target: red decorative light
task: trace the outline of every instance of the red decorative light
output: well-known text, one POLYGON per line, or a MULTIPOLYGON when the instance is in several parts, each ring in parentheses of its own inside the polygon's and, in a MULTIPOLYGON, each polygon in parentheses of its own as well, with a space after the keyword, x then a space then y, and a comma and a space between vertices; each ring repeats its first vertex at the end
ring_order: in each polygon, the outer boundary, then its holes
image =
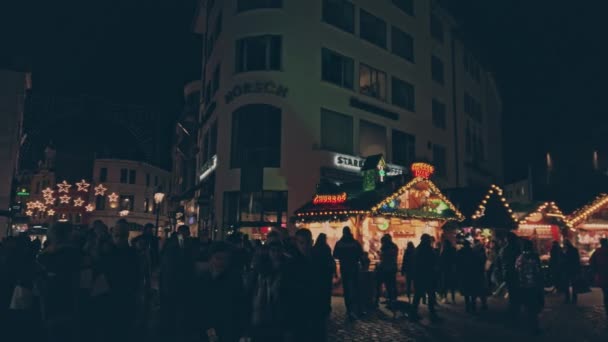
POLYGON ((314 205, 325 204, 338 204, 343 203, 345 202, 347 198, 347 194, 345 193, 340 193, 342 194, 326 195, 315 195, 313 202, 314 205))
POLYGON ((434 173, 435 169, 432 165, 425 163, 413 163, 411 167, 411 171, 414 176, 426 179, 430 178, 430 176, 434 173))

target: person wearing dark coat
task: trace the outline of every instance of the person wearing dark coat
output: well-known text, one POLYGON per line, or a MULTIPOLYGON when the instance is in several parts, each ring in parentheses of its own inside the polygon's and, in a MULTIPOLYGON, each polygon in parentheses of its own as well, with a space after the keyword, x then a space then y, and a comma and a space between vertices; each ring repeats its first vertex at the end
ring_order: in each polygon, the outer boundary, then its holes
POLYGON ((331 249, 327 243, 327 235, 321 232, 318 237, 312 250, 313 259, 316 265, 315 267, 319 272, 319 278, 322 283, 322 289, 321 293, 323 296, 323 305, 327 309, 319 313, 328 316, 331 312, 331 298, 333 286, 333 278, 336 273, 336 262, 332 255, 331 249))
POLYGON ((460 276, 460 283, 465 302, 466 313, 476 313, 476 298, 481 296, 484 280, 484 270, 482 260, 479 253, 475 252, 471 246, 470 242, 465 240, 462 248, 458 251, 457 256, 458 272, 460 276))
POLYGON ((563 271, 563 262, 564 258, 562 249, 557 241, 553 241, 550 253, 549 269, 552 283, 556 290, 562 290, 563 284, 561 272, 563 271))
POLYGON ((397 266, 398 248, 396 244, 392 242, 392 238, 389 234, 385 234, 381 239, 380 260, 376 267, 377 286, 376 297, 376 305, 378 305, 382 287, 383 283, 386 290, 389 305, 397 300, 397 289, 396 280, 397 266))
POLYGON ((541 264, 539 256, 534 250, 532 241, 528 240, 523 240, 522 247, 522 252, 516 261, 516 268, 519 280, 518 284, 519 288, 520 302, 524 307, 526 314, 526 322, 529 326, 531 333, 536 334, 540 333, 540 329, 538 315, 542 311, 544 304, 544 293, 543 278, 541 270, 541 264))
POLYGON ((410 303, 412 299, 411 296, 412 292, 413 276, 413 267, 414 257, 416 249, 412 241, 407 243, 406 251, 405 249, 402 262, 401 273, 405 278, 406 284, 406 294, 410 303))
POLYGON ((333 257, 340 261, 340 271, 344 293, 344 299, 348 317, 354 320, 359 309, 357 304, 359 300, 358 288, 359 274, 361 265, 361 261, 363 257, 363 250, 360 243, 354 239, 349 227, 343 227, 343 237, 337 243, 335 247, 333 257))
POLYGON ((519 238, 513 233, 511 232, 507 234, 506 243, 501 250, 499 254, 499 259, 502 270, 502 277, 506 284, 509 295, 509 312, 513 320, 519 315, 521 304, 519 300, 519 279, 515 264, 521 252, 519 238))
POLYGON ((443 247, 439 259, 439 264, 441 281, 440 294, 445 302, 448 302, 448 294, 451 294, 452 303, 455 303, 455 296, 457 279, 456 262, 456 250, 450 241, 446 240, 443 244, 443 247))
POLYGON ((435 304, 435 293, 437 278, 438 264, 437 255, 432 245, 431 236, 427 234, 423 234, 419 245, 416 249, 414 257, 413 272, 413 277, 415 290, 414 303, 414 313, 412 316, 413 320, 418 318, 418 308, 421 300, 426 296, 428 299, 428 307, 432 318, 436 317, 435 304))
POLYGON ((564 281, 565 303, 570 303, 577 304, 577 285, 576 283, 581 275, 581 270, 580 255, 578 250, 569 240, 565 240, 565 249, 563 257, 563 271, 564 281))
POLYGON ((596 249, 591 257, 590 262, 591 269, 595 275, 595 281, 596 285, 602 289, 605 312, 608 318, 608 239, 604 238, 600 240, 600 248, 596 249))

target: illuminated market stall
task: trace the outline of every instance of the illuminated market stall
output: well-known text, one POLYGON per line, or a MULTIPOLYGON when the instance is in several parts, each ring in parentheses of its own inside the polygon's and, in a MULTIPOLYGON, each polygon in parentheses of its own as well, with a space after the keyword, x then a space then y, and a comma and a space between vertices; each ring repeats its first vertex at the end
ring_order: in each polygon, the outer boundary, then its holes
POLYGON ((447 196, 466 217, 461 223, 456 242, 461 242, 465 239, 471 241, 478 240, 485 244, 489 243, 494 239, 505 236, 508 232, 516 228, 518 224, 517 217, 504 196, 503 189, 496 185, 492 185, 487 189, 458 189, 446 191, 447 196))
POLYGON ((363 182, 346 183, 329 189, 319 189, 312 200, 295 212, 295 218, 297 228, 309 228, 315 238, 321 233, 326 233, 331 249, 342 236, 342 227, 349 226, 356 239, 361 242, 364 249, 368 253, 372 263, 379 259, 380 239, 385 234, 391 234, 400 251, 400 256, 409 241, 418 244, 422 235, 427 233, 439 241, 443 233, 442 227, 449 221, 460 221, 465 218, 442 193, 430 179, 435 167, 424 163, 414 163, 411 168, 413 177, 406 184, 403 177, 386 177, 383 171, 384 159, 371 157, 366 160, 363 170, 363 182))
POLYGON ((579 250, 583 262, 588 261, 590 255, 595 249, 599 247, 599 239, 608 237, 608 194, 601 194, 592 201, 574 212, 566 218, 566 223, 575 231, 575 242, 579 250))
POLYGON ((565 217, 555 202, 544 202, 532 210, 526 213, 519 213, 520 219, 518 227, 514 232, 520 237, 530 239, 534 242, 538 251, 541 256, 548 256, 553 241, 561 242, 565 238, 569 238, 567 237, 565 217))

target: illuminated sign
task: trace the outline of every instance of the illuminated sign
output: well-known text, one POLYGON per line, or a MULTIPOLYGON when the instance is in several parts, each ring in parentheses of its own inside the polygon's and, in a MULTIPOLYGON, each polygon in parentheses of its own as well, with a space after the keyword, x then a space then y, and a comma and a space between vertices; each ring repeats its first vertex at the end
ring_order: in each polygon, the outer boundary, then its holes
POLYGON ((326 195, 320 195, 318 194, 314 196, 313 203, 314 205, 325 204, 338 204, 343 203, 345 202, 347 198, 347 194, 345 193, 340 193, 342 194, 326 195))
POLYGON ((17 193, 17 196, 28 196, 31 194, 26 190, 28 189, 22 188, 20 188, 17 193))
POLYGON ((288 92, 288 88, 282 85, 276 83, 272 81, 268 81, 264 82, 256 81, 258 82, 246 82, 242 84, 234 86, 231 90, 227 92, 225 96, 225 100, 226 104, 230 103, 236 98, 242 95, 249 94, 268 94, 275 95, 281 97, 286 97, 288 92))
POLYGON ((416 177, 427 179, 434 173, 435 169, 432 165, 425 163, 413 163, 411 167, 412 174, 416 177))
MULTIPOLYGON (((334 158, 333 163, 335 167, 351 171, 359 172, 364 165, 365 159, 353 156, 342 154, 334 154, 334 158)), ((396 176, 404 174, 405 168, 397 165, 391 164, 386 164, 384 170, 384 176, 396 176)))
POLYGON ((199 181, 202 181, 207 177, 216 169, 217 165, 217 156, 215 155, 201 167, 201 174, 199 177, 199 181))

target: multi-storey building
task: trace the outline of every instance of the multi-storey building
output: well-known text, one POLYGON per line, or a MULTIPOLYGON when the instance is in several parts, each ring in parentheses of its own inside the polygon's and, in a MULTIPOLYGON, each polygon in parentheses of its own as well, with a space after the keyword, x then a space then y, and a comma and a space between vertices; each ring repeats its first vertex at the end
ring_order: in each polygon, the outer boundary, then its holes
POLYGON ((395 172, 404 172, 412 161, 419 159, 431 161, 436 167, 436 182, 443 187, 462 187, 502 183, 501 100, 492 74, 479 61, 459 33, 458 26, 450 14, 430 0, 321 0, 299 1, 265 0, 227 0, 223 1, 201 1, 194 26, 204 39, 203 63, 198 165, 198 180, 214 190, 201 196, 200 203, 206 203, 216 213, 214 227, 221 231, 232 226, 258 233, 261 227, 285 227, 293 211, 312 198, 316 185, 325 180, 335 182, 356 178, 363 157, 382 153, 395 172))

